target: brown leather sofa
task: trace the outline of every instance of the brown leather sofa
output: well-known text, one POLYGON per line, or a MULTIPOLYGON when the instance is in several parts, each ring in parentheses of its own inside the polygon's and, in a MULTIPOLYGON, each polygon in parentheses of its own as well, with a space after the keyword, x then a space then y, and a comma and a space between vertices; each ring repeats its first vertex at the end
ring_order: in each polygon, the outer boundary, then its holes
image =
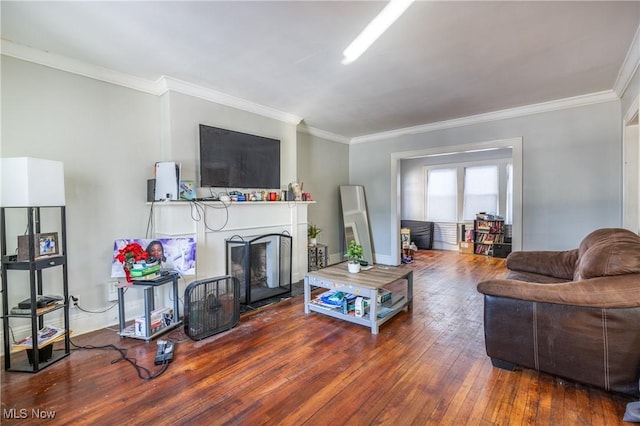
POLYGON ((577 249, 562 251, 528 251, 512 252, 505 261, 509 271, 505 279, 494 279, 480 282, 476 288, 484 295, 484 319, 486 351, 494 366, 511 370, 518 366, 533 369, 604 389, 636 396, 640 395, 640 237, 630 231, 618 228, 598 229, 585 237, 577 249))

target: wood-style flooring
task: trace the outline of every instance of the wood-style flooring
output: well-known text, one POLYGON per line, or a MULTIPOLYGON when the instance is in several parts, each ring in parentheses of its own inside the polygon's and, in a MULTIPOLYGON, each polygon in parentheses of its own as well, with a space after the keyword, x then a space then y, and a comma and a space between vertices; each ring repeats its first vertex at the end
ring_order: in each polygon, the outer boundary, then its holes
MULTIPOLYGON (((580 385, 530 370, 506 371, 494 368, 485 353, 483 327, 483 298, 475 289, 479 280, 505 275, 504 260, 440 251, 419 251, 413 264, 401 266, 414 269, 414 300, 412 310, 401 313, 381 327, 379 335, 372 335, 368 328, 316 314, 304 315, 301 295, 244 315, 236 328, 198 342, 187 339, 180 329, 161 336, 176 341, 175 358, 164 374, 152 380, 141 380, 130 362, 118 361, 120 354, 114 350, 75 349, 69 357, 36 374, 1 372, 2 424, 35 424, 130 425, 463 425, 618 425, 631 398, 580 385), (36 419, 37 415, 54 416, 53 420, 36 419)), ((106 329, 71 338, 76 345, 115 345, 126 350, 126 355, 153 373, 159 369, 153 362, 157 343, 120 338, 115 330, 106 329)))

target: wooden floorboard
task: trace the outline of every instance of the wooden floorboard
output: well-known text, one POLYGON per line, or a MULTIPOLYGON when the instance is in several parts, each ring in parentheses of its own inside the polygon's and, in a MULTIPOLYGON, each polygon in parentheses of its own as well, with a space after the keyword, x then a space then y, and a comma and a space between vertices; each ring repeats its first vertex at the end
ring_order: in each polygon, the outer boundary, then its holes
MULTIPOLYGON (((332 319, 316 313, 304 315, 301 295, 241 316, 241 322, 233 329, 198 342, 188 339, 179 329, 161 336, 176 341, 175 359, 164 374, 150 381, 140 379, 130 363, 118 360, 119 353, 111 349, 76 349, 69 357, 36 374, 1 372, 2 424, 33 424, 37 411, 56 414, 49 424, 208 425, 611 425, 621 424, 628 397, 581 385, 529 370, 507 371, 493 368, 484 350, 483 301, 475 286, 481 279, 505 276, 504 260, 442 251, 419 251, 413 264, 402 266, 414 270, 414 300, 412 309, 395 317, 381 327, 378 335, 372 335, 369 328, 332 319)), ((120 338, 115 330, 106 329, 71 338, 77 346, 112 344, 127 351, 128 356, 153 373, 159 369, 153 363, 157 343, 120 338)))

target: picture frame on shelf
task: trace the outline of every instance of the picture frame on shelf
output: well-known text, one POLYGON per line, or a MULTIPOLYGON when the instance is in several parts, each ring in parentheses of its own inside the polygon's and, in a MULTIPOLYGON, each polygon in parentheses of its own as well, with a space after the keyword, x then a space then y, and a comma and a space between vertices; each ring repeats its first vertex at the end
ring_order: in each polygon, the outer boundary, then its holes
MULTIPOLYGON (((50 232, 48 233, 38 233, 34 235, 34 259, 46 256, 54 256, 59 254, 58 233, 56 232, 50 232)), ((25 261, 29 260, 29 239, 28 235, 20 235, 18 238, 18 242, 17 261, 25 261)))

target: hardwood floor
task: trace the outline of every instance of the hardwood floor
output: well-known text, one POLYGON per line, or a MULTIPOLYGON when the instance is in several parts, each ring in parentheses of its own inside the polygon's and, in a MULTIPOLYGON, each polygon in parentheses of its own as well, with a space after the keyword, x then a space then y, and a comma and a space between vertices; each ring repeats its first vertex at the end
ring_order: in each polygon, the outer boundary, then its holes
MULTIPOLYGON (((163 375, 149 381, 141 380, 130 363, 117 360, 121 357, 115 350, 74 350, 71 356, 37 374, 2 372, 2 424, 32 424, 37 413, 56 415, 51 424, 130 424, 349 425, 496 425, 576 425, 621 425, 626 404, 632 399, 527 370, 511 372, 493 368, 484 350, 483 299, 475 289, 478 280, 505 274, 504 260, 440 251, 420 251, 414 264, 402 266, 414 269, 414 306, 382 326, 377 336, 367 328, 316 314, 304 315, 301 295, 243 316, 236 328, 195 343, 176 330, 162 337, 177 341, 174 360, 163 375), (24 414, 25 419, 9 419, 24 414)), ((120 338, 115 331, 106 329, 71 338, 76 345, 114 345, 127 349, 127 355, 153 372, 159 369, 153 363, 157 343, 120 338)))

